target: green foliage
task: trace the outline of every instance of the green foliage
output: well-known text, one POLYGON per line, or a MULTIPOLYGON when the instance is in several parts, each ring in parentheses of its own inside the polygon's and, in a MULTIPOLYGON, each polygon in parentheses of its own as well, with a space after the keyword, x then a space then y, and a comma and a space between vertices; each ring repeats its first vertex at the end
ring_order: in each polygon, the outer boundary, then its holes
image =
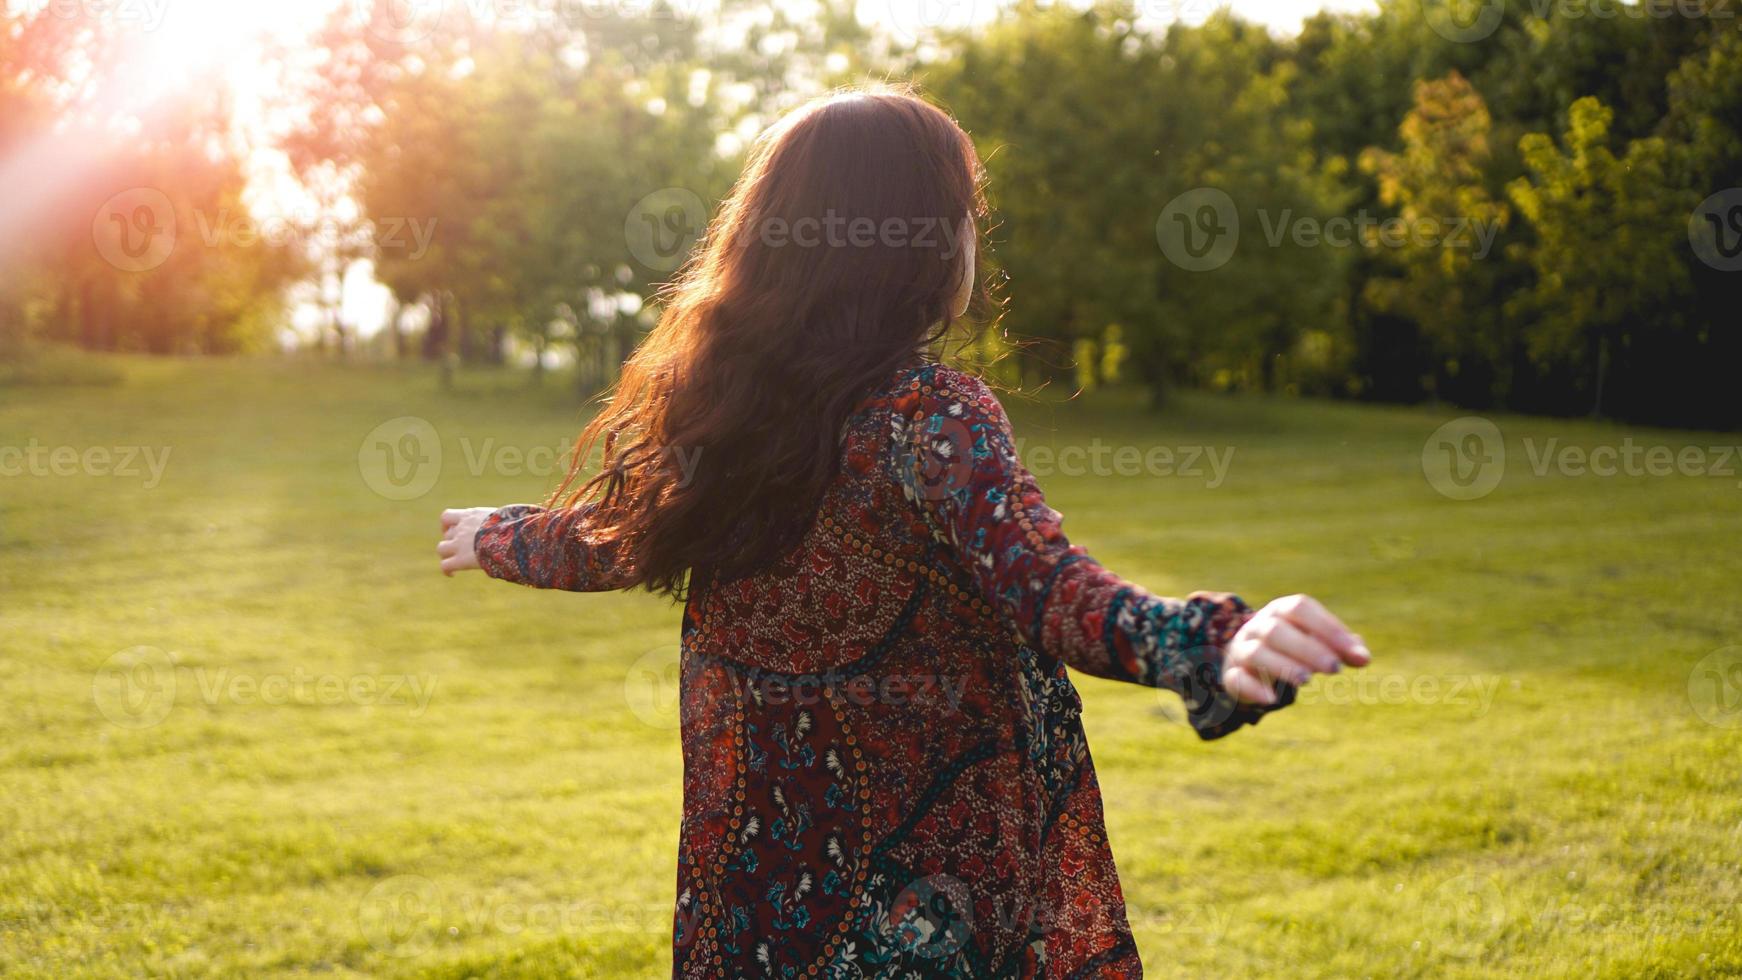
POLYGON ((1563 150, 1546 134, 1529 134, 1519 147, 1532 176, 1511 183, 1509 195, 1536 232, 1533 241, 1519 250, 1535 274, 1535 290, 1520 297, 1514 307, 1534 313, 1535 327, 1530 336, 1531 355, 1539 359, 1568 358, 1598 373, 1592 384, 1594 413, 1600 412, 1603 378, 1610 350, 1655 342, 1657 331, 1675 327, 1673 312, 1689 285, 1684 263, 1687 217, 1699 198, 1669 185, 1669 146, 1661 137, 1630 141, 1623 156, 1616 156, 1607 146, 1613 113, 1594 98, 1584 98, 1571 106, 1563 150))
POLYGON ((1279 40, 1225 13, 1157 35, 1136 31, 1130 7, 1102 2, 1084 10, 1020 3, 984 31, 957 39, 957 55, 924 78, 967 124, 986 158, 997 222, 992 265, 1004 275, 1012 308, 1004 322, 1017 337, 1043 341, 1022 354, 1030 374, 1055 375, 1111 323, 1125 327, 1135 375, 1158 393, 1179 382, 1415 400, 1724 425, 1742 424, 1742 404, 1719 396, 1726 383, 1715 366, 1742 355, 1742 328, 1725 296, 1735 287, 1686 247, 1689 216, 1701 199, 1742 182, 1742 41, 1713 23, 1687 17, 1615 17, 1579 5, 1509 5, 1495 22, 1449 19, 1445 5, 1392 1, 1370 15, 1319 15, 1295 39, 1279 40), (1227 195, 1240 247, 1213 268, 1185 268, 1153 246, 1172 204, 1214 191, 1227 195), (1564 166, 1546 156, 1541 135, 1578 123, 1564 166), (1315 234, 1335 221, 1363 223, 1363 239, 1352 248, 1315 234), (1594 137, 1579 100, 1594 95, 1613 111, 1594 137))
POLYGON ((154 115, 143 129, 136 120, 110 118, 113 87, 129 84, 124 60, 113 57, 128 31, 104 17, 72 17, 50 5, 11 5, 0 17, 0 159, 20 169, 33 186, 11 188, 0 245, 0 346, 45 340, 103 350, 135 350, 156 353, 230 353, 263 346, 277 325, 281 290, 302 271, 301 257, 279 242, 262 236, 242 200, 247 181, 240 155, 229 140, 228 106, 220 91, 196 91, 154 115), (76 178, 62 181, 62 168, 76 178))
POLYGON ((326 67, 317 100, 324 108, 297 137, 300 164, 309 173, 336 161, 355 174, 358 196, 369 219, 416 222, 434 230, 429 249, 374 248, 377 275, 403 304, 426 303, 434 315, 425 353, 500 361, 511 337, 538 354, 568 343, 590 388, 605 381, 645 324, 635 313, 671 270, 650 270, 629 258, 624 221, 645 196, 672 187, 711 201, 728 177, 728 162, 713 151, 721 124, 708 77, 697 73, 693 21, 664 10, 649 34, 631 13, 597 11, 574 22, 543 23, 532 29, 492 30, 476 23, 414 50, 370 43, 343 29, 351 13, 340 10, 328 38, 338 57, 326 67))
POLYGON ((1395 153, 1371 146, 1360 158, 1361 170, 1377 178, 1380 203, 1394 209, 1408 235, 1388 243, 1380 241, 1382 231, 1370 228, 1368 246, 1377 248, 1399 275, 1368 279, 1364 298, 1374 310, 1414 320, 1438 361, 1454 360, 1462 353, 1473 351, 1490 361, 1500 361, 1509 351, 1506 323, 1491 304, 1493 237, 1505 227, 1511 214, 1505 204, 1491 199, 1484 182, 1492 159, 1489 148, 1490 116, 1482 97, 1455 71, 1440 80, 1416 82, 1414 105, 1398 130, 1403 149, 1395 153))
POLYGON ((1337 188, 1308 146, 1310 127, 1287 114, 1287 93, 1294 70, 1268 33, 1222 14, 1200 28, 1175 28, 1160 38, 1135 31, 1130 8, 1109 4, 1086 10, 1020 5, 984 32, 961 40, 958 57, 923 77, 974 136, 985 159, 994 213, 994 267, 1006 277, 1011 304, 1005 323, 1015 334, 1050 342, 1029 358, 1044 369, 1062 363, 1071 342, 1099 337, 1110 324, 1122 324, 1136 376, 1158 393, 1180 380, 1200 379, 1221 367, 1235 367, 1262 385, 1302 330, 1325 321, 1335 296, 1337 255, 1266 238, 1266 225, 1273 220, 1308 220, 1335 212, 1337 188), (1234 201, 1242 231, 1241 246, 1230 264, 1210 272, 1186 271, 1167 260, 1157 246, 1157 215, 1170 200, 1201 188, 1220 190, 1234 201))
MULTIPOLYGON (((316 83, 285 98, 301 127, 281 142, 307 189, 336 216, 360 210, 333 247, 275 249, 228 239, 193 244, 150 272, 120 271, 94 253, 88 218, 118 186, 162 185, 185 224, 241 211, 242 171, 234 148, 212 155, 223 106, 196 101, 130 145, 0 273, 0 338, 53 337, 94 348, 217 353, 262 347, 283 325, 287 284, 326 295, 322 347, 354 348, 328 284, 365 259, 402 306, 427 313, 421 353, 446 365, 566 351, 586 392, 603 387, 657 311, 658 289, 673 270, 633 256, 630 229, 646 208, 695 232, 734 175, 744 142, 781 112, 832 84, 912 76, 959 115, 981 149, 993 213, 985 269, 1009 300, 1002 331, 968 352, 1014 382, 1099 383, 1106 331, 1118 326, 1123 375, 1159 395, 1190 385, 1455 404, 1722 427, 1742 424, 1742 401, 1725 396, 1724 366, 1742 357, 1733 274, 1697 251, 1701 204, 1742 185, 1742 40, 1721 17, 1595 3, 1505 4, 1479 19, 1476 0, 1384 0, 1370 14, 1318 14, 1286 38, 1220 10, 1199 25, 1151 29, 1130 0, 1008 4, 990 23, 918 41, 891 38, 859 21, 852 0, 826 0, 808 17, 742 0, 722 4, 719 31, 679 8, 560 9, 529 19, 477 20, 459 10, 414 45, 393 42, 397 4, 374 0, 337 7, 321 36, 316 83), (1204 268, 1166 254, 1168 234, 1218 235, 1238 227, 1237 246, 1204 268), (1481 233, 1481 248, 1439 242, 1458 228, 1481 233)), ((0 152, 16 149, 80 106, 80 65, 102 64, 111 39, 46 16, 7 11, 0 53, 30 71, 0 71, 0 152)), ((396 322, 391 350, 410 352, 396 322)))
POLYGON ((1071 342, 1097 337, 1107 324, 1132 316, 1154 322, 1154 280, 1159 259, 1150 229, 1129 220, 1134 205, 1153 197, 1154 169, 1149 159, 1153 149, 1130 102, 1105 97, 1105 93, 1141 91, 1152 56, 1130 26, 1096 10, 1081 12, 1064 7, 1024 7, 1003 17, 983 34, 962 39, 957 55, 922 76, 929 89, 957 115, 976 141, 987 171, 993 248, 986 264, 1008 279, 1012 301, 1005 327, 1035 344, 1026 353, 1034 367, 1062 378, 1071 342), (1022 99, 1008 98, 1012 90, 1029 93, 1022 99))

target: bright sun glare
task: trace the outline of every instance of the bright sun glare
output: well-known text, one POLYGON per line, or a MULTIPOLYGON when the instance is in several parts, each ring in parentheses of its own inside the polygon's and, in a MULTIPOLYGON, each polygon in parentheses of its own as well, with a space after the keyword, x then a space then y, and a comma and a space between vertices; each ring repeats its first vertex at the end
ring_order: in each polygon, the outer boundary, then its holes
MULTIPOLYGON (((304 211, 316 205, 290 173, 286 156, 273 148, 273 133, 283 129, 287 91, 309 67, 310 40, 336 11, 363 12, 366 0, 0 0, 0 6, 61 17, 101 19, 100 32, 116 40, 84 115, 75 115, 0 160, 0 186, 27 186, 36 193, 0 200, 0 258, 61 195, 89 179, 96 166, 80 126, 107 126, 111 133, 150 132, 158 118, 219 94, 242 142, 250 208, 262 216, 304 211)), ((1223 3, 1278 30, 1298 29, 1300 16, 1314 9, 1369 7, 1374 0, 1135 0, 1141 19, 1194 21, 1223 3)), ((901 35, 903 26, 973 23, 990 19, 1007 0, 858 0, 858 13, 865 21, 901 35)), ((447 15, 532 16, 564 8, 563 0, 389 0, 386 15, 426 26, 447 15)), ((716 8, 718 0, 675 0, 675 8, 699 14, 716 8)), ((806 8, 808 0, 770 0, 772 4, 806 8)), ((621 0, 626 9, 645 9, 646 0, 621 0)))
POLYGON ((111 15, 119 19, 132 10, 132 22, 123 25, 132 31, 147 85, 158 97, 189 82, 215 80, 233 85, 246 84, 250 75, 257 74, 268 41, 292 43, 307 36, 335 6, 334 0, 287 0, 278 3, 259 0, 141 0, 116 4, 111 15))

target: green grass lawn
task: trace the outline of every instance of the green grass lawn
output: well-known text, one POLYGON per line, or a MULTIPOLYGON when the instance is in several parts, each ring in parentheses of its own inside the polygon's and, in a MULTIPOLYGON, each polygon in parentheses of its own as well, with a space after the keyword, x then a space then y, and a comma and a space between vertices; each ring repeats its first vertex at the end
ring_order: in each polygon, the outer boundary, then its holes
MULTIPOLYGON (((440 508, 539 499, 554 481, 549 460, 576 430, 580 407, 557 380, 534 391, 520 374, 470 374, 448 395, 425 370, 260 362, 128 361, 120 386, 0 389, 0 447, 37 448, 36 467, 1 454, 0 595, 0 976, 637 976, 666 972, 681 771, 670 677, 678 610, 649 596, 541 593, 434 570, 440 508)), ((1223 742, 1198 743, 1172 694, 1081 680, 1126 896, 1151 976, 1659 976, 1742 975, 1742 460, 1728 459, 1729 475, 1593 475, 1572 464, 1534 472, 1545 446, 1698 448, 1742 444, 1742 437, 1495 416, 1508 453, 1500 485, 1478 500, 1449 499, 1423 475, 1423 445, 1456 411, 1191 396, 1162 416, 1141 412, 1138 397, 1109 391, 1066 405, 1008 399, 1028 456, 1075 538, 1111 567, 1159 592, 1230 588, 1255 602, 1298 590, 1317 595, 1365 635, 1378 660, 1366 675, 1320 679, 1295 707, 1223 742), (1130 460, 1155 448, 1210 447, 1227 469, 1161 475, 1130 460), (1100 474, 1045 453, 1107 447, 1100 474)))

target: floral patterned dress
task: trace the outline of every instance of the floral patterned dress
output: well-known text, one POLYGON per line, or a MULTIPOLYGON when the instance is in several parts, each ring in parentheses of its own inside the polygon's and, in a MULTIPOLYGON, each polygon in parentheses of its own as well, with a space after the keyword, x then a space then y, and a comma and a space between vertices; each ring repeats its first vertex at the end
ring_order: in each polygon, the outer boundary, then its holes
MULTIPOLYGON (((1251 611, 1234 595, 1197 593, 1183 600, 1156 597, 1110 573, 1063 536, 1061 522, 1017 457, 1005 412, 983 382, 945 366, 905 368, 857 408, 844 429, 841 466, 808 533, 793 553, 751 578, 693 586, 682 624, 681 682, 684 806, 677 870, 673 974, 678 977, 1133 977, 1142 974, 1104 826, 1101 797, 1067 669, 1178 691, 1200 736, 1218 738, 1272 709, 1236 704, 1218 683, 1223 648, 1251 611)), ((593 591, 624 587, 608 543, 589 540, 587 512, 516 505, 491 514, 475 539, 480 565, 492 577, 544 588, 593 591)), ((1279 685, 1280 707, 1294 692, 1279 685)))

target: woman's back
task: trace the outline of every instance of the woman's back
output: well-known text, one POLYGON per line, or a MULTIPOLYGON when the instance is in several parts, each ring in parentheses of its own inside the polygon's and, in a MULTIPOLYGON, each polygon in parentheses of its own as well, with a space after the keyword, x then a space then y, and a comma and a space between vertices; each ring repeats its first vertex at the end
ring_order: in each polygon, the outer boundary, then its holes
MULTIPOLYGON (((682 710, 685 777, 675 933, 675 974, 688 977, 736 976, 764 964, 773 975, 1067 976, 1090 964, 1135 975, 1138 966, 1104 829, 1100 796, 1065 661, 1093 673, 1198 692, 1192 720, 1210 738, 1254 718, 1263 709, 1238 707, 1203 677, 1246 614, 1237 598, 1201 595, 1182 602, 1157 599, 1113 576, 1068 542, 1014 453, 1003 411, 981 381, 931 364, 903 369, 853 413, 845 429, 838 472, 799 547, 757 575, 694 586, 685 611, 682 650, 682 710)), ((584 518, 529 508, 504 508, 476 536, 479 561, 490 575, 531 585, 593 590, 621 586, 607 555, 586 552, 584 518)))
POLYGON ((525 506, 445 512, 444 571, 481 567, 497 579, 585 592, 636 587, 687 597, 681 650, 684 802, 674 927, 674 972, 680 976, 1136 976, 1140 971, 1105 833, 1100 796, 1067 669, 1179 691, 1199 734, 1214 739, 1286 703, 1309 672, 1366 660, 1365 648, 1317 604, 1298 596, 1253 613, 1229 594, 1163 600, 1111 574, 1064 538, 1059 521, 1018 459, 1002 407, 981 381, 923 358, 965 310, 977 279, 972 217, 983 212, 975 148, 946 113, 907 94, 874 92, 827 99, 795 111, 759 139, 746 169, 603 410, 587 426, 553 510, 525 506), (594 445, 604 449, 601 473, 574 487, 594 445))

